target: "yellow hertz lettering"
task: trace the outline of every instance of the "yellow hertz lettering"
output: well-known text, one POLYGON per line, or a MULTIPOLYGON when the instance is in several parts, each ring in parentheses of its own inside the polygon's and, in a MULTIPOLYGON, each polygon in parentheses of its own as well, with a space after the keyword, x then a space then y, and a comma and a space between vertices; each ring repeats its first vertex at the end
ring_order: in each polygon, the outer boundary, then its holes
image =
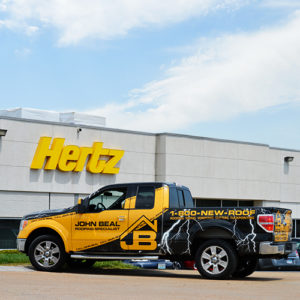
POLYGON ((58 168, 60 171, 69 172, 67 171, 81 172, 83 169, 87 160, 86 168, 90 173, 94 173, 117 174, 120 169, 114 166, 120 161, 124 154, 124 150, 110 149, 103 148, 103 142, 94 142, 92 147, 82 147, 71 145, 64 146, 65 138, 54 138, 50 148, 50 144, 52 139, 51 137, 41 137, 38 144, 33 160, 31 164, 31 169, 42 169, 44 167, 45 170, 54 170, 58 168), (99 159, 104 156, 110 159, 99 159), (45 160, 46 160, 45 167, 44 164, 45 160))
POLYGON ((120 240, 120 245, 123 250, 155 250, 157 247, 156 237, 157 235, 157 220, 154 220, 154 224, 144 216, 140 219, 121 235, 120 240), (127 245, 126 241, 122 241, 129 233, 133 233, 132 240, 133 238, 133 242, 131 245, 127 245), (137 230, 135 229, 139 228, 142 223, 143 223, 149 226, 152 230, 137 230))

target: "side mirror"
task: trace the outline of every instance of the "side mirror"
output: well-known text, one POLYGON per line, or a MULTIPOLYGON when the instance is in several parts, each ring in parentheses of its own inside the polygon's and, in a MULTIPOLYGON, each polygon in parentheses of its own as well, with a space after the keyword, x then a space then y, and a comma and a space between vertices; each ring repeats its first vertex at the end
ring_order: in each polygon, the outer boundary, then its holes
POLYGON ((85 208, 83 204, 83 202, 81 198, 78 199, 77 208, 77 213, 84 213, 85 212, 85 208))

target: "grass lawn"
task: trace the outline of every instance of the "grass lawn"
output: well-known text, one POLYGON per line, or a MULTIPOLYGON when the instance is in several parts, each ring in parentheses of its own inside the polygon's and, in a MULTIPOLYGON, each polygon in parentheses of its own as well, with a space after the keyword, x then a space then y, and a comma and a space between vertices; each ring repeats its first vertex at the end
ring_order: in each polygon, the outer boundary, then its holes
POLYGON ((30 263, 28 257, 24 254, 16 250, 2 250, 4 251, 0 251, 0 265, 23 265, 28 264, 30 263))
MULTIPOLYGON (((4 250, 0 251, 0 265, 29 265, 30 263, 29 258, 24 254, 16 250, 4 250)), ((93 268, 106 269, 139 269, 139 267, 133 266, 129 264, 126 264, 121 261, 99 261, 94 264, 93 268)))
POLYGON ((94 265, 93 267, 95 268, 106 269, 140 269, 139 267, 124 263, 121 261, 97 261, 94 265))

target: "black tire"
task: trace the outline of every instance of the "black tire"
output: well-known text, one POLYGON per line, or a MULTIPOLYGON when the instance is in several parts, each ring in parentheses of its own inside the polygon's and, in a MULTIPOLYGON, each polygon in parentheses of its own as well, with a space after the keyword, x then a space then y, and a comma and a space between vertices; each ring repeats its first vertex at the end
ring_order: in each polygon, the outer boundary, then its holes
POLYGON ((243 278, 248 276, 252 274, 257 268, 258 263, 258 259, 255 257, 250 257, 248 258, 240 258, 236 270, 232 275, 233 277, 238 278, 243 278))
POLYGON ((68 258, 67 263, 67 264, 70 268, 79 269, 86 269, 90 268, 94 265, 96 261, 95 260, 85 259, 76 259, 68 258))
POLYGON ((215 239, 211 239, 213 240, 208 240, 201 244, 196 253, 195 259, 195 263, 198 270, 202 277, 209 279, 226 279, 230 277, 235 271, 237 266, 237 256, 236 252, 231 244, 223 240, 215 239))
POLYGON ((61 241, 58 237, 51 235, 42 235, 33 240, 33 241, 30 245, 28 254, 31 263, 37 270, 44 271, 58 271, 64 264, 66 260, 66 255, 63 243, 61 241))

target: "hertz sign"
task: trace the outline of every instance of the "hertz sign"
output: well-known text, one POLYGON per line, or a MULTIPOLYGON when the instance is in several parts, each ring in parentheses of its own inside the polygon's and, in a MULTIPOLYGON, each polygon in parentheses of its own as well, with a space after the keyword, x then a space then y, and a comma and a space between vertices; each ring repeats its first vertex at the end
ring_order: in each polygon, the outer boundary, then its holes
POLYGON ((120 169, 114 166, 120 161, 124 154, 124 150, 112 149, 103 148, 103 142, 94 142, 92 147, 81 147, 74 145, 70 145, 64 146, 65 138, 54 138, 50 147, 52 137, 42 137, 40 138, 30 169, 42 169, 44 167, 45 170, 53 170, 58 169, 61 171, 66 172, 70 171, 79 172, 83 171, 87 158, 86 170, 92 173, 117 174, 120 169), (44 166, 45 159, 46 162, 45 166, 44 166))

